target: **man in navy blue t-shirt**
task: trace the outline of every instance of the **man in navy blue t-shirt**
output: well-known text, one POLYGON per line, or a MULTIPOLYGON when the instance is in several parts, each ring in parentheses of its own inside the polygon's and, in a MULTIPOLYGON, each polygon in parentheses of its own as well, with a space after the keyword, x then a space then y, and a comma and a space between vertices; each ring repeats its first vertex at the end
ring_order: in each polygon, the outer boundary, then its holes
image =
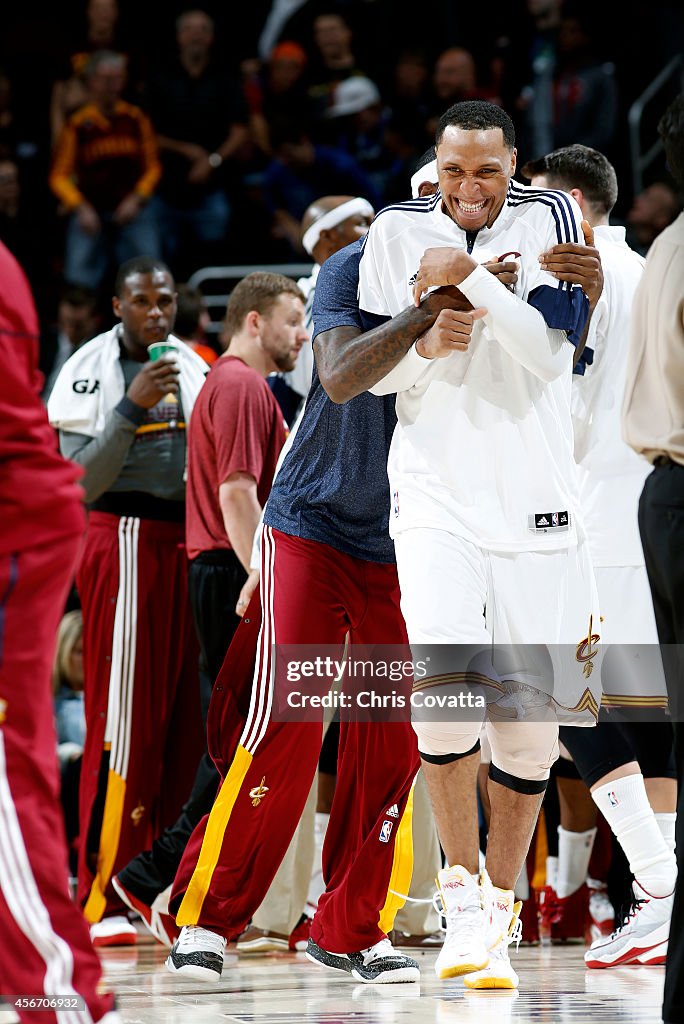
MULTIPOLYGON (((322 732, 321 722, 278 722, 272 716, 271 652, 275 643, 329 645, 342 651, 347 633, 352 644, 406 644, 392 542, 388 535, 387 453, 395 423, 394 398, 375 398, 359 386, 357 396, 342 406, 329 398, 315 369, 305 411, 291 448, 277 476, 265 514, 262 547, 261 603, 264 610, 250 708, 242 734, 211 815, 196 830, 174 884, 171 905, 184 929, 167 962, 174 973, 215 978, 220 969, 216 940, 240 934, 263 898, 297 824, 317 766, 322 732)), ((415 735, 409 721, 341 723, 338 780, 323 855, 323 871, 327 886, 314 919, 308 957, 367 982, 415 981, 420 977, 416 962, 394 951, 387 937, 402 900, 393 893, 406 892, 410 879, 410 814, 404 814, 419 763, 415 735)), ((349 356, 365 374, 372 359, 380 379, 441 314, 463 303, 456 293, 438 293, 385 324, 364 323, 358 311, 357 292, 361 243, 354 243, 327 259, 320 272, 314 302, 315 355, 324 370, 326 387, 336 399, 334 361, 325 354, 326 339, 373 342, 372 355, 349 356)), ((254 600, 245 618, 259 612, 254 600)))

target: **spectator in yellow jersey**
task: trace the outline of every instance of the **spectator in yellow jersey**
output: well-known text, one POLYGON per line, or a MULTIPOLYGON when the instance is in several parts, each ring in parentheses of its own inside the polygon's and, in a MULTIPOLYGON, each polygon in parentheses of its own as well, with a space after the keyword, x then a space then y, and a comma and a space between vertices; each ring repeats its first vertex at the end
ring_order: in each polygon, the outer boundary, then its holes
POLYGON ((90 100, 69 118, 58 140, 50 177, 50 187, 69 214, 64 257, 64 277, 69 283, 96 289, 102 285, 113 266, 140 254, 157 258, 159 253, 159 234, 154 214, 148 203, 159 181, 161 170, 158 158, 156 138, 150 121, 141 109, 121 100, 126 78, 126 60, 123 55, 105 50, 94 53, 85 68, 90 100))

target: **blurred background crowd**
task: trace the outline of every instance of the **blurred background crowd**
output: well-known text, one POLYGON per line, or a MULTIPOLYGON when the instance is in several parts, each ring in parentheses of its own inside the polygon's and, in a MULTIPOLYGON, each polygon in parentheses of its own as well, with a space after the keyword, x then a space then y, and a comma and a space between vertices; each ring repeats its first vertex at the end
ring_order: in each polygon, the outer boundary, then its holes
MULTIPOLYGON (((179 283, 204 266, 309 262, 301 244, 300 227, 303 210, 323 193, 366 196, 375 208, 407 198, 407 183, 419 157, 432 142, 437 117, 453 102, 476 97, 502 104, 517 124, 519 164, 574 141, 600 149, 617 168, 621 191, 613 219, 628 226, 628 242, 641 253, 682 208, 661 160, 653 161, 639 190, 634 189, 627 126, 628 108, 681 47, 683 13, 679 2, 661 0, 656 19, 634 1, 590 3, 573 0, 495 0, 476 6, 437 0, 424 9, 400 0, 256 0, 244 5, 209 0, 196 7, 178 0, 84 0, 60 6, 40 1, 3 11, 0 38, 0 236, 27 271, 46 330, 42 367, 48 376, 59 360, 59 333, 73 342, 108 324, 114 267, 139 252, 164 257, 179 283)), ((646 115, 643 134, 656 137, 646 115)))

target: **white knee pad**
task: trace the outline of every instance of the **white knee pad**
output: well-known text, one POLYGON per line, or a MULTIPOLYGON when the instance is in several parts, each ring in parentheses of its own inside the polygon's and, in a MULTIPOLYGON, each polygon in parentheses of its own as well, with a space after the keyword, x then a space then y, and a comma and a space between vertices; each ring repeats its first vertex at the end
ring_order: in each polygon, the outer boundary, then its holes
POLYGON ((424 721, 413 720, 412 724, 418 740, 418 749, 424 760, 433 763, 447 763, 474 752, 479 748, 479 737, 481 726, 480 722, 424 721))
POLYGON ((509 788, 522 792, 542 792, 549 777, 551 767, 558 757, 558 724, 556 720, 535 722, 510 720, 506 721, 488 721, 486 726, 492 752, 492 762, 489 776, 509 788))

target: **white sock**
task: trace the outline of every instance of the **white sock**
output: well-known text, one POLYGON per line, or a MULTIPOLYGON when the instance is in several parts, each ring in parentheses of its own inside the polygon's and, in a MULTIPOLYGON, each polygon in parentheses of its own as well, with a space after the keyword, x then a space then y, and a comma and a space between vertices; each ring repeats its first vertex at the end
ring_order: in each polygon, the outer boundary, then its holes
POLYGON ((659 826, 648 799, 642 774, 634 774, 603 785, 594 791, 592 797, 608 822, 627 857, 631 870, 640 886, 651 896, 662 897, 672 894, 677 874, 675 857, 659 826))
POLYGON ((530 894, 530 887, 527 872, 526 863, 524 862, 520 873, 514 887, 515 897, 519 900, 525 900, 529 898, 530 894))
POLYGON ((676 812, 654 812, 656 820, 664 839, 670 850, 674 855, 675 852, 675 840, 676 812))
POLYGON ((559 898, 566 898, 578 890, 586 881, 588 866, 597 829, 595 828, 582 832, 571 832, 558 825, 559 846, 558 871, 555 889, 559 898))
POLYGON ((558 856, 547 856, 545 868, 545 884, 555 890, 558 874, 558 856))

